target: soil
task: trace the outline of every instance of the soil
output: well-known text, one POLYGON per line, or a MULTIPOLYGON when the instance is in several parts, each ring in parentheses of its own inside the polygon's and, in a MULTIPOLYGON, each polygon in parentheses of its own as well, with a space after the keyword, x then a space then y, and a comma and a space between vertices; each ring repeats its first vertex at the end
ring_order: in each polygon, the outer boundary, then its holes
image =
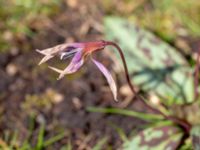
MULTIPOLYGON (((61 11, 58 15, 52 17, 51 20, 41 21, 41 24, 32 24, 32 31, 36 34, 32 37, 26 37, 22 40, 17 42, 18 47, 15 47, 8 52, 0 55, 0 111, 1 115, 0 126, 0 133, 4 136, 6 132, 12 134, 18 130, 19 140, 20 143, 26 139, 30 131, 29 127, 33 119, 34 126, 30 142, 34 145, 37 139, 37 136, 42 123, 45 123, 45 139, 49 139, 62 131, 67 135, 61 140, 45 149, 58 149, 65 145, 70 141, 74 149, 80 150, 83 149, 90 149, 100 140, 105 137, 109 137, 104 149, 110 145, 113 149, 120 149, 122 141, 116 130, 112 125, 119 127, 128 135, 135 129, 139 129, 144 122, 135 118, 125 116, 91 112, 86 109, 91 106, 100 107, 122 107, 124 100, 129 96, 118 93, 119 102, 114 101, 112 95, 104 77, 95 66, 88 60, 81 71, 72 76, 68 76, 61 80, 56 80, 58 74, 48 69, 47 64, 39 66, 37 64, 41 58, 41 55, 35 52, 35 49, 42 49, 66 42, 81 41, 91 41, 103 39, 103 33, 102 18, 104 14, 101 7, 96 1, 85 0, 78 4, 64 5, 61 11), (37 29, 39 25, 40 30, 37 29)), ((97 59, 103 63, 114 74, 119 89, 126 84, 123 75, 116 74, 112 71, 113 61, 107 53, 103 51, 96 54, 97 59)), ((136 107, 142 110, 141 104, 135 100, 131 100, 125 109, 135 109, 136 107)), ((66 67, 68 62, 60 62, 55 59, 47 63, 62 68, 66 67)))

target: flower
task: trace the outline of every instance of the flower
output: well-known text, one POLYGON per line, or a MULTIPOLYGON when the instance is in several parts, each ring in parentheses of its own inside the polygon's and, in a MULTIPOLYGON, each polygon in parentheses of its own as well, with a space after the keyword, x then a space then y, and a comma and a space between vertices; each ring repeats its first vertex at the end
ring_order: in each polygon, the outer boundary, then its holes
MULTIPOLYGON (((38 52, 43 55, 45 55, 39 63, 39 65, 46 62, 50 59, 56 56, 59 56, 61 60, 63 60, 73 56, 73 57, 69 65, 63 70, 53 67, 49 66, 49 68, 59 73, 60 74, 58 78, 58 80, 64 77, 65 75, 74 73, 78 71, 83 65, 87 56, 91 55, 93 52, 104 49, 106 45, 106 42, 104 41, 98 41, 96 42, 74 43, 61 44, 54 47, 45 49, 40 51, 41 50, 35 50, 38 52)), ((107 80, 113 94, 115 100, 117 100, 117 88, 113 78, 112 77, 110 73, 105 67, 103 64, 91 57, 90 57, 92 61, 103 74, 107 80)))

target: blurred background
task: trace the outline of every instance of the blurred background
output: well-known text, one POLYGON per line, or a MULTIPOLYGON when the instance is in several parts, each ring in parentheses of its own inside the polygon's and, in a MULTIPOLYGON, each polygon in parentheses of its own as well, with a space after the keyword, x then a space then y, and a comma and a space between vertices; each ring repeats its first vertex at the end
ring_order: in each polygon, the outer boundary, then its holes
MULTIPOLYGON (((141 102, 133 99, 134 95, 130 91, 126 81, 122 67, 120 67, 121 61, 111 48, 107 48, 103 51, 97 53, 95 57, 105 65, 111 72, 118 86, 118 92, 119 102, 115 102, 105 79, 96 67, 88 60, 86 64, 79 72, 73 75, 67 76, 63 79, 58 81, 56 79, 58 74, 47 68, 49 64, 63 68, 69 63, 62 61, 54 60, 40 66, 37 65, 42 56, 34 51, 37 49, 43 49, 67 42, 97 41, 103 39, 116 41, 126 51, 129 42, 130 47, 134 45, 133 39, 128 39, 125 33, 127 30, 131 37, 139 38, 136 33, 129 32, 129 26, 120 26, 120 22, 128 22, 136 28, 142 29, 142 36, 146 38, 146 32, 148 32, 147 39, 149 36, 156 36, 160 41, 152 41, 156 46, 161 40, 167 48, 158 47, 161 53, 165 53, 169 49, 173 51, 168 58, 174 57, 174 61, 166 60, 167 65, 175 62, 186 65, 189 68, 194 67, 197 52, 200 47, 200 2, 196 0, 150 0, 37 0, 1 0, 0 3, 0 114, 0 145, 1 149, 32 149, 37 150, 44 149, 50 150, 57 149, 66 150, 75 149, 79 150, 102 149, 122 149, 123 141, 123 137, 132 135, 139 131, 146 125, 146 121, 134 117, 94 112, 99 110, 95 107, 114 107, 123 110, 136 110, 142 112, 152 112, 145 109, 141 102)), ((156 104, 160 102, 152 90, 149 90, 149 86, 144 86, 141 82, 147 79, 146 78, 136 78, 137 91, 141 91, 142 94, 151 91, 149 98, 156 104)), ((133 57, 127 59, 130 70, 134 72, 134 67, 141 69, 132 61, 133 57)), ((140 57, 145 62, 149 53, 149 49, 143 49, 145 55, 140 57)), ((174 104, 174 99, 171 98, 165 105, 170 105, 174 104)), ((137 47, 133 48, 125 55, 130 57, 131 50, 137 52, 137 47)), ((155 51, 155 59, 162 56, 155 51)), ((188 98, 190 102, 192 96, 190 92, 188 98)), ((189 83, 187 88, 191 89, 192 85, 189 83)), ((178 104, 183 104, 179 97, 178 104)), ((153 68, 157 68, 152 63, 153 68)), ((155 86, 151 86, 155 90, 155 86)))

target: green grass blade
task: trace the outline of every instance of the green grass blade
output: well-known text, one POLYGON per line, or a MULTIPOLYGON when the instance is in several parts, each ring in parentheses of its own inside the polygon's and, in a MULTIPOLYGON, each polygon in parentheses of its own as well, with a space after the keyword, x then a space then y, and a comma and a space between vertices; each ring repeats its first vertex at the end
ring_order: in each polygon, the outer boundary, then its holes
POLYGON ((41 150, 43 148, 44 140, 44 133, 45 131, 44 126, 46 125, 42 124, 40 128, 39 135, 38 134, 38 139, 36 147, 36 150, 41 150))
POLYGON ((132 110, 128 110, 117 108, 102 108, 92 107, 88 107, 87 110, 91 112, 109 113, 114 114, 118 114, 134 117, 136 117, 143 120, 150 121, 161 120, 163 119, 163 116, 155 114, 147 114, 139 112, 137 112, 132 110))
POLYGON ((32 150, 30 143, 27 141, 25 141, 22 146, 21 146, 19 150, 32 150))
POLYGON ((72 145, 70 141, 71 140, 68 140, 68 144, 62 147, 61 150, 72 150, 72 145))
POLYGON ((128 138, 123 130, 123 129, 112 123, 109 124, 117 131, 117 132, 123 142, 127 142, 128 140, 128 138))
POLYGON ((107 137, 105 137, 100 140, 99 141, 92 149, 93 150, 102 150, 102 148, 105 144, 107 141, 107 137))
POLYGON ((54 143, 60 140, 65 137, 65 133, 61 133, 51 138, 44 142, 44 147, 46 147, 53 144, 54 143))
POLYGON ((12 134, 12 139, 11 140, 9 149, 11 150, 14 149, 15 146, 17 142, 18 135, 18 131, 14 131, 13 136, 12 134))

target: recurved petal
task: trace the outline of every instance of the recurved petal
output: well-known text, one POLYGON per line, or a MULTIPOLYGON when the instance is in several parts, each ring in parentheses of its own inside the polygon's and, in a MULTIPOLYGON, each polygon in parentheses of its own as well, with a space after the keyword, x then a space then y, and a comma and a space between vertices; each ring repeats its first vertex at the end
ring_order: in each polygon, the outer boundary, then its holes
POLYGON ((40 62, 39 61, 38 65, 42 65, 41 64, 46 62, 50 59, 54 57, 50 55, 45 55, 47 56, 44 56, 40 62))
POLYGON ((66 44, 62 44, 49 48, 48 48, 41 50, 35 50, 38 52, 44 55, 55 55, 60 52, 61 52, 66 49, 69 45, 69 44, 64 43, 66 44))
POLYGON ((107 80, 108 83, 110 87, 114 97, 114 100, 117 101, 117 87, 114 80, 111 75, 109 71, 106 69, 104 65, 96 60, 92 59, 92 60, 99 69, 103 74, 107 80))
POLYGON ((83 48, 83 44, 75 43, 66 43, 58 45, 57 45, 53 47, 44 49, 42 50, 35 50, 41 54, 46 55, 53 55, 53 56, 60 53, 65 52, 69 52, 75 49, 82 48, 83 48))
POLYGON ((53 56, 45 52, 46 51, 36 49, 37 52, 43 55, 45 55, 42 59, 38 64, 39 65, 40 65, 45 62, 52 58, 53 58, 53 56))
POLYGON ((60 73, 61 75, 63 72, 63 70, 50 66, 48 66, 48 67, 56 72, 60 73))
POLYGON ((63 70, 58 69, 53 67, 48 67, 51 69, 59 73, 60 73, 60 74, 58 78, 58 80, 64 77, 64 75, 69 74, 75 73, 75 72, 79 70, 82 65, 83 65, 84 61, 82 57, 82 51, 78 51, 80 52, 77 52, 68 66, 63 70))

